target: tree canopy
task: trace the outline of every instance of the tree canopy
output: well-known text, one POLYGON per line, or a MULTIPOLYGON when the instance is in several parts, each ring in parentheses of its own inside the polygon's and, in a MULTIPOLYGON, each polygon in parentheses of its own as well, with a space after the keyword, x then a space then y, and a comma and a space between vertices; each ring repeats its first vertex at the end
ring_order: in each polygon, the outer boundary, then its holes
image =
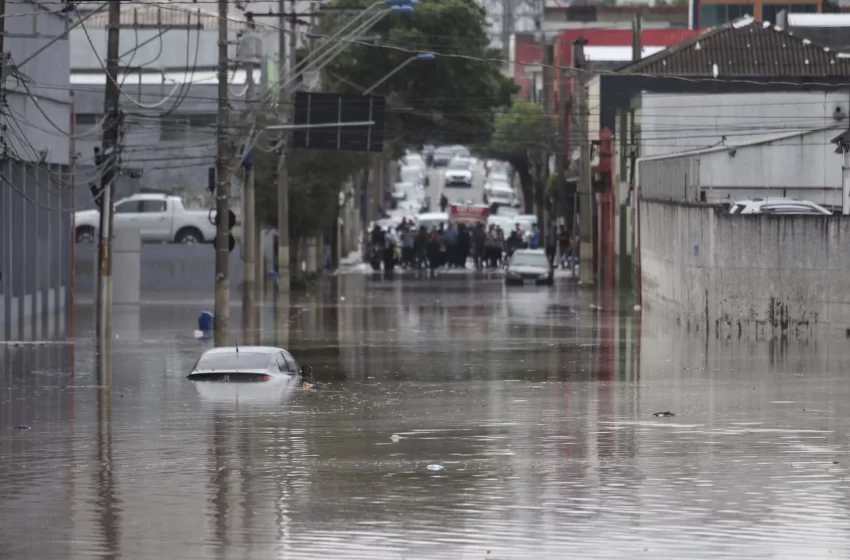
POLYGON ((544 152, 551 152, 557 150, 556 141, 558 132, 556 120, 553 115, 547 115, 539 105, 517 98, 509 109, 498 114, 494 122, 494 130, 491 142, 483 151, 490 157, 510 162, 519 175, 525 201, 527 205, 540 194, 535 192, 532 162, 544 152))
MULTIPOLYGON (((413 14, 392 13, 376 24, 368 33, 380 36, 377 45, 354 43, 326 68, 325 79, 337 91, 344 93, 361 93, 418 53, 434 53, 435 60, 416 60, 406 65, 373 92, 377 95, 385 95, 388 99, 388 137, 395 147, 417 145, 429 142, 443 143, 476 144, 487 142, 492 132, 493 120, 497 110, 510 104, 511 96, 518 90, 513 81, 501 74, 500 52, 490 48, 486 31, 486 12, 473 0, 434 0, 416 5, 413 14)), ((369 0, 359 0, 361 7, 369 4, 369 0)))

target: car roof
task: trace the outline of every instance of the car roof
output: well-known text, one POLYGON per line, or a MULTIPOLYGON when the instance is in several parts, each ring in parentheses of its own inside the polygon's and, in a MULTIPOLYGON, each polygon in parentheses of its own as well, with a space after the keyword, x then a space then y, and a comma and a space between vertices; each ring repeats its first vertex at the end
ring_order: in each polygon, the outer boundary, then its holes
POLYGON ((545 257, 546 255, 544 249, 518 249, 513 252, 514 255, 521 254, 540 255, 545 257))
POLYGON ((492 191, 513 192, 513 188, 509 185, 505 183, 506 184, 498 184, 498 183, 492 185, 490 190, 492 191))
POLYGON ((447 220, 448 218, 448 213, 422 213, 418 215, 417 219, 421 221, 424 220, 442 219, 447 220))
POLYGON ((203 354, 206 355, 231 354, 236 352, 236 351, 248 353, 267 353, 269 354, 281 352, 288 352, 284 349, 275 347, 263 346, 228 346, 224 347, 220 347, 208 350, 203 354))

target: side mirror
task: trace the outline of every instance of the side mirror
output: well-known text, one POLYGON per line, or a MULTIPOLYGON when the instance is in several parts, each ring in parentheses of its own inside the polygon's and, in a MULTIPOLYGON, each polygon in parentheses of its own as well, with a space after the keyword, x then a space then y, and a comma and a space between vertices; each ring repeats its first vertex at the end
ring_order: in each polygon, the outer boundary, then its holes
POLYGON ((304 365, 306 366, 302 366, 302 376, 307 377, 307 378, 311 377, 313 372, 313 368, 308 365, 304 365))

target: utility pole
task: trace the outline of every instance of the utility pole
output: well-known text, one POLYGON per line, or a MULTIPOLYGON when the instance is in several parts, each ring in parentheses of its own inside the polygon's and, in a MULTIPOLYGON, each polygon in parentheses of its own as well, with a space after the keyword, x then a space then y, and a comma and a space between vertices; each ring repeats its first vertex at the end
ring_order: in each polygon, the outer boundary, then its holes
POLYGON ((120 91, 118 86, 120 5, 119 0, 110 0, 108 8, 106 80, 104 100, 104 119, 101 152, 102 163, 101 190, 100 234, 98 260, 99 268, 96 299, 98 310, 96 321, 98 364, 97 372, 99 385, 108 385, 111 381, 112 300, 112 271, 113 203, 114 185, 118 162, 117 153, 120 122, 120 91))
POLYGON ((642 16, 639 8, 634 15, 632 30, 633 34, 632 41, 632 61, 637 62, 641 60, 642 56, 642 16))
POLYGON ((214 346, 225 346, 228 342, 230 301, 229 266, 230 209, 229 204, 230 190, 229 117, 228 94, 228 0, 218 0, 219 15, 218 28, 219 32, 218 43, 219 54, 218 67, 218 92, 217 151, 218 183, 216 191, 216 204, 218 221, 216 240, 216 257, 215 266, 216 270, 214 332, 214 346))
POLYGON ((591 147, 588 129, 588 105, 586 84, 588 80, 584 50, 587 40, 581 37, 573 43, 575 74, 573 85, 574 91, 573 96, 577 109, 577 133, 580 150, 579 214, 580 234, 580 284, 590 286, 594 284, 595 272, 593 268, 593 196, 591 166, 591 147))
MULTIPOLYGON (((256 325, 254 315, 257 311, 256 306, 255 275, 256 271, 255 264, 257 257, 257 238, 255 214, 256 210, 255 199, 255 175, 253 158, 249 153, 243 165, 244 170, 242 244, 243 273, 242 296, 242 317, 243 339, 246 344, 260 343, 254 340, 256 325)), ((245 67, 247 86, 245 99, 246 115, 250 115, 253 110, 252 103, 254 99, 254 81, 253 77, 254 63, 249 53, 245 61, 245 67)), ((251 30, 255 27, 251 24, 251 30)))
MULTIPOLYGON (((289 267, 290 257, 288 207, 289 177, 287 157, 287 152, 290 147, 288 140, 288 132, 283 132, 285 140, 279 150, 277 170, 277 190, 278 254, 277 286, 278 294, 288 294, 290 289, 290 274, 289 267)), ((286 58, 287 48, 284 4, 286 0, 278 0, 278 24, 279 30, 278 77, 280 85, 284 83, 292 76, 288 76, 286 58)), ((287 115, 290 97, 284 88, 278 87, 278 115, 287 115)), ((289 70, 293 70, 295 66, 295 51, 296 41, 294 21, 291 30, 291 39, 292 47, 289 53, 289 70)), ((279 305, 277 317, 281 318, 288 312, 279 305)))

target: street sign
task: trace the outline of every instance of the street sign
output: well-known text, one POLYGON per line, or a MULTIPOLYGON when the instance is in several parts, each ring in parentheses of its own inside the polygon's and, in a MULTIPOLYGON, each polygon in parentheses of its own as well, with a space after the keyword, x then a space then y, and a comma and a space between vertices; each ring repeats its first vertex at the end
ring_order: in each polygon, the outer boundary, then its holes
MULTIPOLYGON (((229 220, 228 224, 231 231, 236 222, 237 218, 233 210, 228 211, 229 220)), ((220 221, 218 213, 216 213, 213 221, 214 225, 218 226, 220 221)))
MULTIPOLYGON (((236 222, 236 217, 235 213, 231 209, 228 212, 229 219, 228 226, 228 230, 232 231, 233 228, 236 222)), ((228 251, 232 252, 235 246, 235 239, 231 232, 228 237, 228 251)), ((219 226, 219 215, 217 212, 213 221, 214 225, 219 226)), ((214 248, 217 248, 217 244, 218 234, 213 239, 212 243, 214 248)))
POLYGON ((376 152, 383 152, 385 113, 385 98, 381 96, 360 96, 300 91, 296 93, 293 127, 293 143, 296 148, 376 152), (338 124, 374 122, 367 126, 332 126, 338 124))

